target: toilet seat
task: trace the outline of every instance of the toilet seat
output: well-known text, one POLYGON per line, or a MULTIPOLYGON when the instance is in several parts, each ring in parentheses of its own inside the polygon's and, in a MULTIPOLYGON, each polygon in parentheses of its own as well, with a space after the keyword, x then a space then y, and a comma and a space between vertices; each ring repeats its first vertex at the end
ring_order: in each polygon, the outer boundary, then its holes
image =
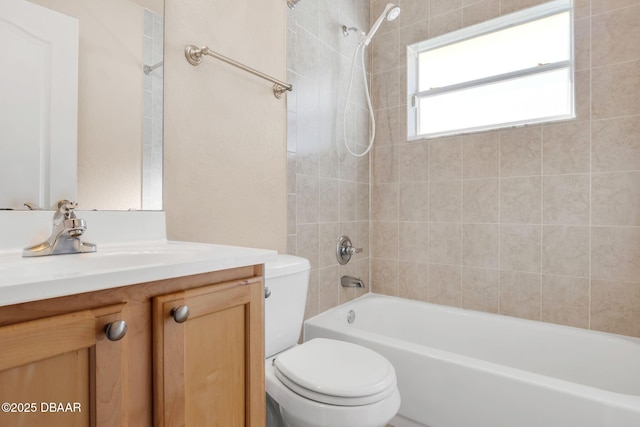
POLYGON ((355 406, 368 405, 384 400, 397 390, 396 383, 395 370, 389 361, 375 352, 359 345, 341 341, 317 338, 288 350, 278 356, 274 361, 274 374, 287 388, 304 397, 317 402, 341 406, 355 406))

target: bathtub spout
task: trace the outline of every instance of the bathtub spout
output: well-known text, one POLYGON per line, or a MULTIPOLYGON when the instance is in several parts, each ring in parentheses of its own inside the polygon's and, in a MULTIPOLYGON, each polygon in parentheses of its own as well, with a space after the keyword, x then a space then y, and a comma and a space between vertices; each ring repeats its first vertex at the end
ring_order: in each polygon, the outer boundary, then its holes
POLYGON ((362 280, 351 276, 345 276, 347 275, 341 277, 341 285, 344 287, 349 287, 364 288, 364 284, 362 280))

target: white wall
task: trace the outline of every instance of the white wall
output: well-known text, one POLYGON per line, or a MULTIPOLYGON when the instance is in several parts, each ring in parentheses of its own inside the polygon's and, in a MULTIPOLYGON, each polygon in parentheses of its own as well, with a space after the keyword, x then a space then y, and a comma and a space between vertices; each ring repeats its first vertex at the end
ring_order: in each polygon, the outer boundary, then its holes
POLYGON ((286 100, 274 97, 269 83, 210 57, 205 58, 200 66, 194 67, 185 60, 184 47, 188 44, 205 45, 222 54, 280 79, 285 80, 285 0, 280 0, 170 0, 165 5, 165 137, 164 208, 166 212, 169 238, 174 239, 269 248, 285 252, 286 194, 285 185, 286 133, 286 100))

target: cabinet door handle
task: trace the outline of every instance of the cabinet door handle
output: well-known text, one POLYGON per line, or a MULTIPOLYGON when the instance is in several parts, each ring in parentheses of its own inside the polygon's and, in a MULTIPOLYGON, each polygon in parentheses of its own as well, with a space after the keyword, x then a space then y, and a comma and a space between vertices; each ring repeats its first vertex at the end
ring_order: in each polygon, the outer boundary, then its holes
POLYGON ((189 311, 189 307, 184 305, 183 306, 179 306, 172 309, 171 311, 171 315, 173 318, 177 323, 181 323, 185 322, 188 318, 190 313, 189 311))
POLYGON ((107 324, 104 329, 106 337, 111 341, 117 341, 121 339, 126 335, 127 329, 127 323, 123 320, 118 320, 107 324))

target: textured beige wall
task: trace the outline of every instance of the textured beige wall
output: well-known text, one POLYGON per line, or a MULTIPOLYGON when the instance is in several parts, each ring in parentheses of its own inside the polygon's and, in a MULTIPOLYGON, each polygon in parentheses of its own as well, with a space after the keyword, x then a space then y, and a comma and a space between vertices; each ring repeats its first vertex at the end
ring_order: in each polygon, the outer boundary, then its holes
POLYGON ((210 57, 205 58, 201 66, 193 67, 184 58, 184 46, 188 44, 205 45, 222 54, 280 79, 285 80, 285 2, 280 0, 240 0, 231 2, 223 0, 172 0, 165 3, 165 63, 164 208, 166 212, 169 238, 175 239, 268 248, 285 251, 286 194, 285 189, 286 142, 286 100, 274 97, 269 83, 210 57))
POLYGON ((137 4, 144 8, 148 9, 152 11, 161 15, 164 15, 164 6, 165 0, 131 0, 132 2, 137 4))
MULTIPOLYGON (((486 0, 482 1, 402 0, 403 11, 398 21, 383 27, 373 42, 373 89, 379 129, 373 159, 371 260, 372 291, 507 315, 629 335, 640 336, 640 102, 640 25, 640 0, 620 2, 575 0, 576 84, 577 119, 566 122, 406 143, 406 62, 404 46, 542 2, 537 0, 486 0)), ((387 0, 372 0, 372 16, 374 20, 387 0)))

